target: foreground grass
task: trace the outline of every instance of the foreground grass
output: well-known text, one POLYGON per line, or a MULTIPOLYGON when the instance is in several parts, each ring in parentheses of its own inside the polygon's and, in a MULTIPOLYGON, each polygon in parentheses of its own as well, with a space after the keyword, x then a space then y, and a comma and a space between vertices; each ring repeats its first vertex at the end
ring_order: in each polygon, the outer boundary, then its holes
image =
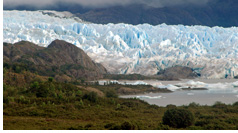
POLYGON ((130 129, 148 130, 165 129, 175 129, 162 124, 162 118, 166 110, 170 108, 181 108, 186 109, 190 111, 194 114, 195 118, 195 122, 192 126, 185 128, 191 130, 195 129, 212 130, 238 130, 238 106, 234 105, 225 105, 217 102, 214 106, 199 106, 193 103, 188 106, 174 107, 176 106, 171 105, 167 107, 160 107, 153 105, 148 105, 148 104, 136 99, 118 99, 120 100, 115 100, 116 104, 106 105, 106 101, 102 104, 87 105, 82 108, 70 103, 57 105, 51 106, 53 105, 41 105, 33 107, 28 105, 17 105, 5 107, 4 110, 3 126, 4 130, 14 129, 23 130, 39 129, 43 130, 47 129, 64 130, 72 129, 79 130, 91 130, 95 129, 99 130, 112 129, 124 129, 119 126, 127 122, 130 123, 130 129))
POLYGON ((125 122, 130 122, 134 126, 133 129, 156 129, 158 126, 158 122, 162 121, 163 112, 167 109, 163 108, 159 108, 155 106, 148 105, 148 104, 136 99, 129 99, 131 100, 123 99, 111 99, 109 100, 105 99, 101 99, 100 102, 88 104, 86 100, 84 102, 85 105, 81 106, 78 106, 77 103, 68 103, 56 105, 52 106, 52 104, 40 105, 32 106, 34 105, 9 105, 4 107, 4 129, 110 129, 119 126, 125 122), (56 124, 60 121, 65 121, 65 124, 56 124), (111 127, 107 127, 106 125, 111 125, 111 127))

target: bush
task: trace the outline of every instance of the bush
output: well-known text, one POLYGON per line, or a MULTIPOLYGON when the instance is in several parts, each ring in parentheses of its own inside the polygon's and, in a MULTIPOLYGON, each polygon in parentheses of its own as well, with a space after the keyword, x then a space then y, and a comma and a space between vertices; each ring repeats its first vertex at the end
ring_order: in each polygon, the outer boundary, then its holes
POLYGON ((176 105, 170 104, 165 107, 171 109, 172 108, 176 108, 176 105))
POLYGON ((129 122, 125 122, 121 124, 121 129, 124 130, 134 130, 135 128, 135 126, 129 122))
POLYGON ((104 128, 111 130, 134 130, 135 129, 135 125, 134 125, 131 123, 126 121, 121 124, 110 123, 105 125, 104 128))
POLYGON ((53 80, 53 77, 49 77, 48 80, 48 82, 53 82, 54 78, 53 80))
POLYGON ((183 109, 179 109, 173 108, 175 109, 170 109, 165 112, 163 118, 163 124, 168 125, 171 127, 178 128, 185 128, 192 125, 194 122, 194 115, 188 110, 183 109))
POLYGON ((117 98, 118 96, 116 92, 116 91, 111 89, 111 90, 106 91, 106 97, 111 98, 117 98))
POLYGON ((40 85, 40 88, 37 90, 36 95, 38 97, 44 97, 45 98, 49 96, 49 91, 50 93, 48 86, 45 84, 40 85))
POLYGON ((110 128, 108 129, 111 130, 121 130, 121 126, 119 125, 115 125, 110 128))
POLYGON ((84 129, 86 129, 86 130, 94 126, 92 125, 94 124, 88 123, 90 124, 85 125, 84 129))
POLYGON ((97 93, 93 92, 91 92, 89 93, 84 95, 83 98, 84 99, 86 99, 92 102, 97 102, 98 98, 97 93))
POLYGON ((31 84, 30 91, 34 93, 34 92, 38 92, 36 91, 40 88, 39 83, 40 82, 35 81, 35 82, 31 84))
POLYGON ((233 106, 238 106, 238 102, 234 102, 236 103, 233 103, 233 106))
POLYGON ((218 108, 226 108, 227 107, 226 104, 223 103, 219 101, 215 102, 215 104, 211 107, 218 108))
POLYGON ((158 130, 169 130, 169 126, 168 125, 164 125, 161 123, 159 123, 159 125, 157 129, 158 130))
POLYGON ((197 107, 201 106, 197 103, 193 102, 188 105, 190 107, 197 107))
POLYGON ((198 126, 203 127, 209 124, 210 122, 211 124, 211 120, 199 120, 201 121, 196 121, 195 126, 198 126))
POLYGON ((104 124, 104 128, 108 129, 112 129, 115 125, 114 123, 109 123, 105 125, 104 124))

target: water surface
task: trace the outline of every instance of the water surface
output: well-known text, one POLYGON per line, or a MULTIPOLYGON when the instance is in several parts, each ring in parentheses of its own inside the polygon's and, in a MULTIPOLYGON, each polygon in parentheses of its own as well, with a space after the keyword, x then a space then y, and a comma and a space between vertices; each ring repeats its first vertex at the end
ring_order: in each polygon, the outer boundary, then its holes
MULTIPOLYGON (((193 87, 203 87, 209 89, 207 90, 182 90, 178 88, 173 89, 173 93, 150 93, 137 95, 133 95, 121 96, 123 98, 133 98, 135 97, 145 101, 149 103, 150 104, 154 104, 160 106, 165 106, 169 104, 177 105, 178 106, 183 105, 187 105, 192 102, 198 103, 201 105, 212 105, 216 102, 219 101, 228 104, 233 104, 233 103, 238 101, 238 88, 234 85, 238 83, 238 79, 200 79, 190 80, 184 79, 186 80, 176 81, 167 81, 147 80, 143 80, 143 82, 150 84, 156 87, 157 86, 171 87, 172 86, 180 85, 184 87, 188 86, 193 87)), ((118 81, 121 82, 125 82, 132 83, 136 81, 127 81, 123 80, 125 81, 118 81)))

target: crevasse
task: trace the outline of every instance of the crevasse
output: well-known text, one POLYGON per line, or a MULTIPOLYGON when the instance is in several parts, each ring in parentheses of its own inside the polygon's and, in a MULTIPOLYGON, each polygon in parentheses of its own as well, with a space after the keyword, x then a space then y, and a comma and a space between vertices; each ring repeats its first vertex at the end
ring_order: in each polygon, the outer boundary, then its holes
POLYGON ((61 39, 72 43, 86 51, 89 56, 97 62, 102 63, 111 73, 138 73, 146 75, 156 74, 159 70, 176 65, 188 66, 198 70, 203 78, 216 78, 233 77, 238 75, 238 27, 225 28, 219 27, 194 26, 174 25, 169 25, 163 24, 155 26, 147 24, 136 25, 124 24, 108 24, 104 25, 100 24, 96 24, 80 21, 72 16, 66 16, 59 12, 52 12, 56 15, 47 15, 46 11, 3 11, 3 36, 4 42, 14 43, 23 40, 29 41, 45 47, 51 43, 54 39, 61 39))

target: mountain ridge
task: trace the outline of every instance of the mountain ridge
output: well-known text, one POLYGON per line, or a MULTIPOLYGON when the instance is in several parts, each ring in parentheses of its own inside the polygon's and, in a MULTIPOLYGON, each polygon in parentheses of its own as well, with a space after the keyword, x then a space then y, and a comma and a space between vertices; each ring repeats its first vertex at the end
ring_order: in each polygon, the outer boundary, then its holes
POLYGON ((42 75, 51 76, 64 75, 69 77, 73 80, 83 79, 92 80, 96 79, 103 78, 103 74, 107 73, 107 70, 101 65, 94 63, 88 55, 84 51, 70 43, 60 40, 55 40, 46 48, 41 47, 36 45, 36 44, 25 41, 23 41, 13 44, 4 44, 4 62, 12 64, 13 63, 21 63, 25 64, 28 68, 34 72, 36 71, 42 75), (36 50, 29 51, 29 49, 34 49, 36 50))
MULTIPOLYGON (((85 20, 91 22, 99 24, 118 23, 126 23, 135 25, 147 23, 152 25, 156 25, 160 24, 165 23, 169 25, 175 25, 179 24, 186 25, 201 25, 208 26, 212 27, 217 26, 227 27, 238 26, 238 18, 236 14, 238 13, 238 0, 213 0, 204 5, 195 5, 189 4, 173 6, 168 6, 156 8, 157 7, 151 7, 141 4, 133 4, 121 6, 114 6, 94 9, 92 8, 86 8, 78 4, 69 4, 57 3, 52 7, 43 7, 39 10, 49 10, 64 11, 68 11, 85 20)), ((13 10, 11 9, 20 10, 29 10, 31 11, 38 10, 40 9, 28 6, 24 6, 12 7, 4 6, 4 10, 13 10)))

